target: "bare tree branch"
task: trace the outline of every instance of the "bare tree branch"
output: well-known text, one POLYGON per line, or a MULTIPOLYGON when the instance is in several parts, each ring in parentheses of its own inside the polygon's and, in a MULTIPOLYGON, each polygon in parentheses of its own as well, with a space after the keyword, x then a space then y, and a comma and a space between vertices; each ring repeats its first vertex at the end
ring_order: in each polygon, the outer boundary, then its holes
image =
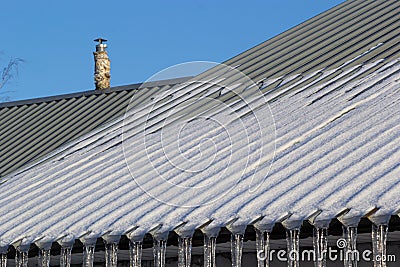
POLYGON ((25 61, 19 58, 11 58, 6 67, 4 67, 1 73, 0 85, 0 89, 1 89, 13 78, 18 75, 18 66, 25 61))
MULTIPOLYGON (((18 74, 18 68, 20 64, 24 62, 25 61, 19 58, 11 58, 7 65, 6 65, 0 73, 0 90, 4 89, 7 83, 8 83, 14 78, 19 75, 18 74)), ((0 97, 0 101, 8 101, 11 99, 7 96, 2 96, 4 97, 0 97)), ((14 91, 2 91, 1 90, 0 95, 3 95, 9 93, 14 91)))

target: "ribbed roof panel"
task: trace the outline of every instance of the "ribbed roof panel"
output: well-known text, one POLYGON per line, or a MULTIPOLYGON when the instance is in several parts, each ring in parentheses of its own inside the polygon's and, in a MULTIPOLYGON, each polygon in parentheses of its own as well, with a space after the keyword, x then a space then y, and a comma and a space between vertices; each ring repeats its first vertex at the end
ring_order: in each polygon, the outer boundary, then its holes
POLYGON ((398 194, 400 167, 399 141, 400 59, 398 36, 400 32, 400 1, 355 1, 346 2, 291 29, 227 61, 227 65, 242 72, 229 71, 219 65, 190 80, 168 88, 153 98, 152 89, 124 90, 66 98, 60 98, 5 106, 6 111, 0 110, 0 120, 13 122, 2 127, 4 154, 10 157, 1 160, 3 173, 23 159, 38 157, 34 153, 44 153, 39 161, 23 166, 19 171, 5 177, 0 189, 0 241, 6 246, 22 237, 29 243, 42 236, 53 241, 66 234, 78 237, 90 233, 97 237, 107 233, 124 234, 135 228, 134 235, 140 235, 156 228, 160 231, 170 231, 185 222, 187 227, 193 229, 212 221, 211 226, 224 226, 235 219, 237 225, 251 223, 258 219, 263 223, 273 223, 289 216, 289 221, 302 221, 319 211, 319 220, 331 219, 344 210, 350 210, 346 217, 361 217, 379 206, 378 214, 393 214, 400 205, 398 194), (239 96, 216 85, 222 79, 225 84, 244 86, 239 96), (112 113, 113 122, 94 125, 96 118, 112 113), (130 106, 132 118, 123 116, 130 98, 134 101, 130 106), (243 73, 258 85, 249 88, 243 73), (82 136, 56 149, 62 143, 73 139, 80 132, 82 136), (210 82, 199 85, 198 80, 210 82), (61 113, 62 109, 72 116, 61 113), (48 120, 54 121, 54 128, 48 120))
POLYGON ((131 98, 135 95, 138 105, 147 99, 149 101, 154 96, 163 92, 175 84, 187 80, 187 78, 147 83, 148 85, 137 84, 129 86, 117 87, 103 93, 94 91, 37 99, 0 104, 0 177, 5 175, 36 159, 38 159, 69 141, 74 140, 109 121, 123 115, 131 98))

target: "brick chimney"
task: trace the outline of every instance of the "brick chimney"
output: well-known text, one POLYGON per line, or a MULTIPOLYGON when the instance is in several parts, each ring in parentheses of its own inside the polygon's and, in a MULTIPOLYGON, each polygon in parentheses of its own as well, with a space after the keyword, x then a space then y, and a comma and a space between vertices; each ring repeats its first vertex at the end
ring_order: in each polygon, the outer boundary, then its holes
POLYGON ((107 41, 106 39, 99 38, 94 40, 94 41, 99 43, 96 46, 96 50, 94 53, 93 51, 95 63, 94 81, 95 81, 96 90, 104 90, 110 88, 110 60, 107 53, 106 48, 107 48, 107 44, 103 43, 107 41))

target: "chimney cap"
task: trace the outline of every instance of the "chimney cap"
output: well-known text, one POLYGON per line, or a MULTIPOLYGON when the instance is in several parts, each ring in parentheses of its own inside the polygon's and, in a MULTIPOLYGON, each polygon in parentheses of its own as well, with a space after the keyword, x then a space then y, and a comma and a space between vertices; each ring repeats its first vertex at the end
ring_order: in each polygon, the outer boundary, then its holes
POLYGON ((107 39, 101 38, 102 37, 98 38, 93 41, 98 42, 100 43, 98 44, 102 44, 103 42, 107 42, 107 39))

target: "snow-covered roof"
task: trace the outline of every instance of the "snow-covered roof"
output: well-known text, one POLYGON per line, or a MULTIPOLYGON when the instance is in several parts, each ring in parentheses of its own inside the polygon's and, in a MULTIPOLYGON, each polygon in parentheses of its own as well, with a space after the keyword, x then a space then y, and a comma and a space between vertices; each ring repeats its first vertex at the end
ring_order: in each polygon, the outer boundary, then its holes
POLYGON ((39 159, 52 151, 69 142, 97 128, 105 123, 123 115, 133 95, 135 95, 135 99, 140 102, 144 98, 151 98, 154 92, 163 90, 188 79, 184 78, 151 82, 146 85, 136 84, 114 87, 104 91, 93 90, 62 95, 4 103, 0 103, 0 178, 22 167, 26 164, 39 159))
POLYGON ((20 240, 24 242, 49 241, 87 236, 98 237, 108 234, 138 236, 155 231, 159 233, 171 231, 181 226, 180 231, 190 231, 208 224, 208 229, 233 223, 232 228, 253 223, 266 226, 286 218, 288 223, 305 220, 317 214, 316 221, 329 220, 348 208, 347 218, 364 216, 374 208, 379 208, 375 215, 393 214, 400 206, 399 124, 400 120, 400 60, 382 60, 355 66, 344 65, 340 68, 319 70, 304 76, 294 75, 264 81, 255 86, 244 83, 234 83, 221 89, 224 79, 219 73, 201 85, 195 80, 173 87, 152 102, 133 107, 126 116, 84 136, 56 151, 43 160, 5 178, 0 187, 0 246, 6 246, 20 240), (280 90, 264 90, 281 78, 280 90))
POLYGON ((286 228, 296 227, 304 220, 311 218, 313 223, 321 225, 340 214, 340 219, 345 225, 356 224, 361 216, 367 215, 376 222, 398 212, 400 206, 398 194, 399 178, 399 56, 398 42, 400 1, 357 1, 349 0, 317 16, 226 61, 226 66, 218 66, 192 79, 160 85, 155 83, 154 88, 123 88, 98 95, 64 96, 38 103, 10 103, 1 105, 0 116, 4 149, 0 149, 0 172, 9 174, 0 180, 0 250, 11 244, 42 244, 57 241, 67 242, 77 238, 90 239, 125 234, 130 238, 140 238, 144 233, 161 234, 174 230, 182 236, 196 228, 211 233, 220 226, 226 226, 233 232, 242 231, 249 223, 265 229, 281 220, 286 228), (121 115, 132 95, 132 102, 126 116, 121 115), (80 138, 59 148, 60 144, 74 139, 78 131, 80 138))

